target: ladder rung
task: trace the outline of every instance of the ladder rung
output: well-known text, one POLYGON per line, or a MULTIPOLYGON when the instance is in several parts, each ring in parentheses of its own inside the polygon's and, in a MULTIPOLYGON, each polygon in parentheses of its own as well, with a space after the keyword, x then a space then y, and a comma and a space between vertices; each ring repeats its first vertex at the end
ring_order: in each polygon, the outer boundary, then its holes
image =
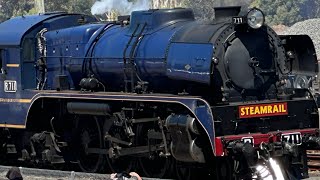
POLYGON ((130 88, 126 85, 129 83, 131 84, 131 91, 134 91, 134 82, 135 84, 134 77, 134 72, 136 71, 135 67, 134 58, 136 51, 136 49, 142 37, 142 33, 143 33, 146 26, 146 22, 141 29, 139 29, 140 25, 140 24, 137 25, 128 42, 123 53, 123 57, 124 67, 123 69, 124 73, 125 91, 126 91, 130 88), (129 47, 131 47, 130 50, 129 57, 127 58, 129 47), (130 74, 130 75, 128 74, 129 72, 130 74), (130 77, 130 81, 129 79, 130 77))

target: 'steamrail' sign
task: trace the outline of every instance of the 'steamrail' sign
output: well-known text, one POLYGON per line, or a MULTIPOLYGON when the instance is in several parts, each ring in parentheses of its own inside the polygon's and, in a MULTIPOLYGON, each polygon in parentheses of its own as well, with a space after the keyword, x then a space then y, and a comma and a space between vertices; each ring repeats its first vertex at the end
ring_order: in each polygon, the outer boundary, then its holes
POLYGON ((260 104, 243 106, 239 106, 239 118, 251 118, 258 117, 273 116, 286 115, 288 114, 287 103, 285 102, 286 103, 282 103, 264 104, 260 104))

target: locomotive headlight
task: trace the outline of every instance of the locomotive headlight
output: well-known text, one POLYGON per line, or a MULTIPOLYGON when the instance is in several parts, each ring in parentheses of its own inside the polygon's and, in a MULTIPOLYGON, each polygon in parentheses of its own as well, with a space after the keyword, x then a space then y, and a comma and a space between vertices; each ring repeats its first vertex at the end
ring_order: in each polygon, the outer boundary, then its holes
POLYGON ((247 15, 247 22, 250 27, 254 29, 257 29, 263 26, 265 22, 265 17, 263 13, 260 9, 254 8, 250 10, 247 15))

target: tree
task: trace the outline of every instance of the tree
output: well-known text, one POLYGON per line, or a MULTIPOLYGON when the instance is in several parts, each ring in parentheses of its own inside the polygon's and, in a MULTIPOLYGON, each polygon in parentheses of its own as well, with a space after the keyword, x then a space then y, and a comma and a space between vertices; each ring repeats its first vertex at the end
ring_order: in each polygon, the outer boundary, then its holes
POLYGON ((214 8, 216 4, 216 1, 212 0, 184 0, 184 4, 185 6, 190 8, 193 9, 195 16, 198 18, 206 20, 212 20, 214 17, 214 8))
POLYGON ((303 5, 300 10, 301 15, 304 19, 319 18, 320 16, 320 1, 318 0, 305 0, 304 4, 303 5))
POLYGON ((72 12, 77 13, 91 14, 91 8, 93 5, 95 1, 96 0, 70 0, 72 1, 71 4, 71 8, 72 12))
POLYGON ((214 18, 214 9, 215 7, 234 6, 240 6, 244 7, 241 9, 246 10, 252 1, 252 0, 207 0, 184 0, 184 5, 194 10, 196 17, 200 18, 201 19, 210 20, 214 18))
POLYGON ((272 1, 268 0, 255 0, 251 5, 252 7, 256 7, 261 9, 262 10, 263 10, 266 15, 266 19, 267 23, 271 25, 275 25, 280 24, 289 25, 289 26, 300 20, 304 19, 300 12, 301 9, 304 5, 307 0, 276 0, 272 1))
POLYGON ((33 1, 23 0, 0 0, 0 20, 1 22, 6 20, 12 17, 17 16, 24 15, 28 14, 30 10, 34 7, 33 1))
MULTIPOLYGON (((0 0, 0 22, 4 21, 12 17, 16 16, 32 14, 36 14, 37 12, 36 8, 35 7, 35 2, 31 0, 0 0)), ((45 6, 45 11, 48 12, 60 11, 71 12, 89 14, 91 14, 90 10, 95 1, 96 0, 44 0, 45 6)))
POLYGON ((242 10, 246 11, 252 2, 254 0, 220 0, 220 5, 223 6, 241 6, 242 8, 242 10))
POLYGON ((63 11, 72 13, 76 13, 91 14, 91 8, 95 1, 96 0, 45 0, 45 8, 46 12, 63 11))
POLYGON ((46 12, 63 11, 67 12, 71 10, 70 8, 71 2, 71 0, 45 0, 44 2, 45 6, 45 10, 46 12))

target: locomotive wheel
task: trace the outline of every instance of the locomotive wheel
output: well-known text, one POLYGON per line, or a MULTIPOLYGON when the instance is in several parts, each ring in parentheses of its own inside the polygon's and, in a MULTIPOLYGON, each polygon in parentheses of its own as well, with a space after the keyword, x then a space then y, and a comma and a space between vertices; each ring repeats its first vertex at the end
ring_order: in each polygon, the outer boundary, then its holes
POLYGON ((180 162, 176 161, 175 164, 176 175, 178 180, 191 179, 192 179, 192 168, 188 167, 184 167, 180 162))
POLYGON ((103 138, 98 120, 96 117, 92 117, 94 118, 88 116, 86 119, 82 120, 80 119, 78 127, 80 132, 79 136, 80 144, 79 154, 78 161, 79 166, 82 171, 92 173, 100 172, 103 169, 105 160, 104 155, 100 154, 88 154, 86 150, 88 148, 104 148, 103 138))
POLYGON ((178 180, 184 180, 188 179, 189 180, 196 179, 200 177, 204 179, 213 179, 215 178, 210 178, 209 171, 207 171, 207 169, 203 167, 191 167, 193 166, 183 164, 182 162, 176 161, 175 164, 176 175, 178 180))
MULTIPOLYGON (((2 156, 0 156, 0 162, 5 162, 6 158, 6 156, 4 156, 6 153, 7 153, 5 148, 6 146, 5 147, 6 142, 4 140, 5 138, 1 136, 1 133, 0 136, 0 153, 2 156)), ((0 131, 2 130, 1 128, 0 131)))
MULTIPOLYGON (((142 156, 138 158, 138 163, 143 172, 145 176, 150 177, 160 178, 164 178, 171 175, 173 166, 172 168, 173 161, 172 157, 160 157, 159 154, 161 152, 152 152, 152 153, 142 156)), ((152 129, 152 124, 139 124, 137 127, 137 142, 138 146, 144 146, 148 145, 148 130, 152 129)), ((150 142, 150 144, 155 143, 153 144, 157 143, 160 144, 162 140, 154 140, 158 142, 150 142)))
POLYGON ((216 179, 231 180, 235 180, 233 168, 233 164, 232 159, 228 158, 217 158, 216 161, 215 165, 216 173, 216 179))
MULTIPOLYGON (((111 172, 113 173, 126 172, 130 172, 134 167, 136 163, 136 161, 134 157, 130 156, 120 156, 122 157, 113 158, 107 157, 107 163, 111 172)), ((113 137, 126 141, 128 140, 123 128, 121 127, 115 126, 111 126, 110 130, 107 133, 113 137)), ((112 145, 110 142, 106 141, 106 147, 111 149, 112 145)), ((113 121, 115 117, 111 117, 110 119, 107 119, 107 121, 113 121)), ((106 123, 104 126, 104 132, 106 132, 106 126, 110 123, 106 123)))

